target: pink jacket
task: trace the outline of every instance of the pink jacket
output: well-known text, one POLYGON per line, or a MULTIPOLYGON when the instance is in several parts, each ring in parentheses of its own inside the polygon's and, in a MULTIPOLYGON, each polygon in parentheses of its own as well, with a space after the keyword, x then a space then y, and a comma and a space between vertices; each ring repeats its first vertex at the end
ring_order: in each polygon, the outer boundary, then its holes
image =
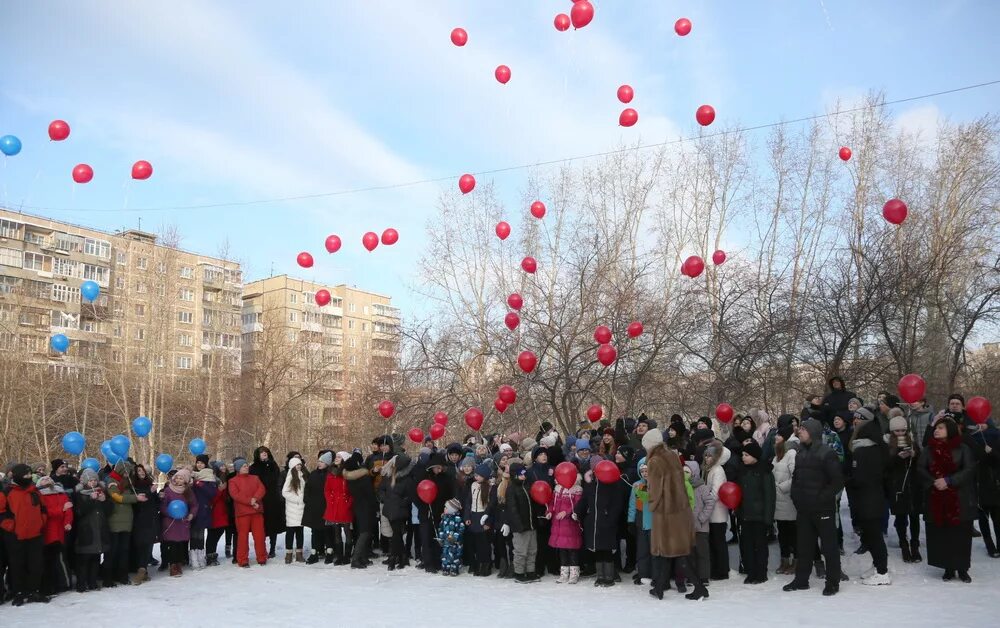
POLYGON ((580 485, 578 476, 576 484, 571 489, 566 489, 557 484, 554 490, 553 495, 547 509, 551 516, 551 530, 548 544, 553 548, 564 549, 580 549, 582 545, 582 529, 580 523, 573 518, 575 507, 582 497, 582 489, 580 485), (565 513, 565 517, 560 520, 556 517, 560 512, 565 513))

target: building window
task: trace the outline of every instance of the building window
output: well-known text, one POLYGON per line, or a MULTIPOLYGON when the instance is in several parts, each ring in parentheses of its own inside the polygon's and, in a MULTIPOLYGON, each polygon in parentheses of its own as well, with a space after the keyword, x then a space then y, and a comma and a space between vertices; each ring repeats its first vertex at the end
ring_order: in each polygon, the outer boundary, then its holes
POLYGON ((136 304, 135 307, 135 313, 136 317, 144 317, 145 313, 145 308, 144 304, 136 304))
POLYGON ((83 278, 87 280, 92 280, 103 286, 107 286, 110 273, 110 269, 105 267, 98 266, 90 264, 83 264, 83 278))
POLYGON ((41 271, 51 271, 52 265, 52 257, 35 253, 24 251, 23 268, 30 270, 41 271))
POLYGON ((180 272, 180 277, 184 279, 189 279, 193 278, 193 269, 185 266, 186 267, 181 267, 180 272))
POLYGON ((212 310, 205 310, 203 313, 203 325, 212 325, 214 317, 212 310))
POLYGON ((118 265, 125 265, 127 262, 127 257, 126 253, 122 252, 117 252, 116 260, 118 265))
POLYGON ((138 268, 143 270, 147 269, 148 261, 148 259, 144 257, 140 257, 138 260, 137 264, 138 268))
POLYGON ((114 337, 118 338, 122 338, 123 332, 121 325, 117 324, 113 326, 113 333, 114 337))
POLYGON ((192 347, 192 337, 190 334, 182 333, 178 335, 178 342, 179 346, 186 347, 192 347))
POLYGON ((353 302, 349 304, 349 310, 352 314, 353 313, 356 311, 355 305, 353 302))
POLYGON ((143 294, 147 293, 147 284, 143 281, 136 281, 136 294, 143 294))
POLYGON ((354 328, 354 320, 352 319, 351 318, 348 322, 348 328, 353 330, 354 328))
POLYGON ((8 266, 18 267, 22 267, 23 263, 23 258, 22 251, 16 249, 6 248, 0 248, 0 264, 8 266))
POLYGON ((166 293, 166 289, 165 285, 161 284, 157 286, 157 295, 161 297, 165 297, 166 293))
POLYGON ((68 285, 56 283, 52 285, 51 292, 51 300, 67 303, 75 303, 80 301, 80 292, 79 288, 67 286, 68 285))
POLYGON ((189 356, 177 356, 177 368, 180 369, 187 370, 191 369, 192 365, 192 358, 189 356))
POLYGON ((55 248, 62 251, 71 252, 79 252, 83 250, 83 239, 77 236, 61 233, 55 233, 55 248))
POLYGON ((350 359, 350 365, 352 366, 356 366, 357 364, 357 356, 352 355, 350 359))
POLYGON ((178 311, 178 322, 183 323, 189 324, 193 323, 193 312, 187 311, 178 311))
POLYGON ((179 300, 186 301, 190 302, 194 300, 194 294, 193 290, 184 288, 179 290, 179 300))
POLYGON ((91 238, 86 238, 84 242, 84 253, 88 255, 95 256, 104 259, 110 259, 111 247, 110 242, 91 238))
POLYGON ((158 262, 157 267, 157 272, 160 274, 166 274, 167 270, 167 266, 166 263, 161 261, 162 262, 158 262))
POLYGON ((291 305, 292 304, 297 304, 297 294, 293 292, 294 293, 290 293, 289 297, 291 305))
POLYGON ((351 348, 356 348, 356 338, 352 337, 350 339, 350 343, 349 343, 351 348))
POLYGON ((79 277, 79 265, 77 262, 57 257, 53 261, 53 274, 68 277, 79 277))
POLYGON ((290 312, 289 313, 289 322, 293 323, 297 322, 297 312, 293 311, 292 311, 290 312))
POLYGON ((364 332, 368 331, 368 326, 367 322, 363 322, 362 325, 362 331, 364 332))
POLYGON ((22 225, 16 222, 0 219, 0 237, 6 238, 19 239, 19 232, 22 225))
POLYGON ((144 328, 140 327, 138 327, 137 329, 136 327, 135 339, 140 341, 144 341, 145 337, 145 332, 144 328))
POLYGON ((115 285, 116 289, 124 289, 125 283, 124 278, 120 276, 115 278, 117 279, 116 280, 115 285))
POLYGON ((121 364, 122 362, 122 353, 119 351, 112 351, 112 361, 117 364, 121 364))

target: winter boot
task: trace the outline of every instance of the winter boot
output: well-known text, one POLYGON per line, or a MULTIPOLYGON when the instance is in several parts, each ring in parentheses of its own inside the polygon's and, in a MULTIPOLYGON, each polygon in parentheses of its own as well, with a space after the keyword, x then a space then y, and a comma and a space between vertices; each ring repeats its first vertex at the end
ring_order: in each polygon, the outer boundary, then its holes
POLYGON ((528 581, 526 578, 525 574, 523 574, 515 572, 513 577, 516 583, 521 584, 527 583, 528 581))
POLYGON ((913 559, 909 544, 905 538, 900 538, 900 545, 903 563, 910 563, 914 562, 913 559))
POLYGON ((310 555, 306 560, 306 564, 310 565, 315 564, 319 561, 320 557, 320 553, 314 551, 310 555))
POLYGON ((181 563, 171 563, 169 566, 169 575, 172 577, 180 577, 183 572, 181 563))
MULTIPOLYGON (((396 559, 394 555, 390 555, 388 559, 387 568, 388 571, 394 571, 396 568, 396 559)), ((332 550, 328 550, 326 564, 330 564, 332 561, 332 550)))
POLYGON ((911 541, 910 545, 912 561, 916 563, 922 562, 922 557, 919 550, 919 540, 915 539, 911 541))
POLYGON ((232 546, 230 545, 226 545, 225 547, 225 551, 224 555, 228 558, 232 556, 232 546))
POLYGON ((556 581, 556 584, 563 584, 568 582, 569 576, 569 567, 560 567, 560 573, 559 577, 556 581))
POLYGON ((288 565, 292 564, 294 557, 292 550, 286 550, 284 560, 285 558, 285 564, 288 565))
MULTIPOLYGON (((333 563, 335 559, 334 552, 332 548, 327 548, 325 555, 324 564, 328 565, 333 563)), ((387 564, 391 565, 390 566, 390 570, 394 569, 394 563, 395 565, 394 557, 390 557, 387 564)))
POLYGON ((826 569, 824 563, 822 559, 818 559, 814 561, 815 574, 817 578, 821 579, 825 579, 826 575, 826 569))
POLYGON ((703 599, 707 599, 709 596, 709 591, 703 582, 697 582, 694 587, 694 591, 684 596, 686 599, 696 601, 703 599))
POLYGON ((198 569, 197 550, 189 550, 188 554, 189 558, 189 567, 196 570, 198 569))
POLYGON ((149 577, 146 568, 140 567, 137 571, 132 580, 132 585, 140 585, 145 582, 149 581, 149 577))
POLYGON ((791 562, 790 558, 781 557, 781 563, 779 567, 775 571, 775 575, 786 575, 790 572, 788 571, 791 562))
POLYGON ((580 574, 580 568, 577 566, 570 566, 569 569, 569 576, 567 582, 569 584, 576 584, 579 582, 580 574))
POLYGON ((839 582, 835 583, 827 583, 824 588, 822 592, 822 596, 831 596, 836 595, 839 591, 839 582))
POLYGON ((492 563, 487 562, 480 565, 481 573, 479 574, 483 577, 489 577, 492 573, 492 563))
POLYGON ((295 563, 305 563, 304 550, 300 548, 300 549, 295 550, 295 563))
POLYGON ((664 590, 661 579, 657 578, 653 582, 653 587, 649 590, 649 594, 653 597, 659 600, 663 599, 664 590))

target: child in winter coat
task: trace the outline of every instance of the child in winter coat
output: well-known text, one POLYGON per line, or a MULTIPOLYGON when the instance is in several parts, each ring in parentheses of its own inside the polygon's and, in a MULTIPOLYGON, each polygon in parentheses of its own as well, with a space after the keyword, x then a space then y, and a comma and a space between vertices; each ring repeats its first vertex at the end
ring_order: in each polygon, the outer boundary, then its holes
POLYGON ((83 469, 80 474, 80 482, 74 493, 74 509, 76 520, 75 566, 76 576, 76 591, 82 593, 88 590, 98 590, 100 584, 98 579, 101 553, 110 551, 110 532, 107 521, 107 516, 110 506, 103 483, 99 482, 97 472, 90 469, 83 469))
POLYGON ((326 509, 324 513, 326 545, 326 555, 325 564, 345 565, 349 563, 352 550, 350 545, 351 533, 353 499, 350 493, 346 479, 343 474, 345 460, 351 456, 345 452, 340 452, 336 456, 325 483, 326 509))
POLYGON ((764 460, 761 447, 754 439, 744 444, 742 455, 744 468, 738 479, 738 483, 742 491, 742 500, 738 508, 742 527, 740 538, 742 561, 748 574, 743 584, 760 584, 767 581, 767 566, 768 556, 767 533, 773 524, 776 498, 776 487, 771 464, 764 460))
POLYGON ((409 566, 409 558, 404 549, 403 532, 406 522, 411 516, 411 509, 416 493, 416 483, 412 475, 413 463, 405 453, 399 453, 382 466, 379 472, 383 477, 378 489, 379 500, 382 505, 382 515, 389 522, 391 529, 390 551, 387 564, 389 571, 409 566))
POLYGON ((9 574, 14 595, 13 606, 20 606, 28 602, 49 602, 48 597, 40 594, 43 566, 44 544, 43 536, 46 520, 45 510, 34 482, 32 471, 28 465, 18 464, 12 468, 12 483, 8 493, 0 492, 0 526, 8 554, 9 574))
POLYGON ((285 539, 285 564, 292 564, 293 558, 297 562, 305 562, 303 540, 304 542, 303 519, 305 506, 304 499, 307 477, 302 468, 302 460, 298 458, 291 458, 288 464, 289 470, 286 475, 282 490, 282 496, 285 501, 285 522, 286 526, 285 539), (297 547, 292 554, 297 542, 297 547))
POLYGON ((198 508, 198 502, 189 485, 191 480, 191 472, 185 467, 176 472, 162 492, 160 509, 162 517, 161 550, 164 562, 169 564, 170 576, 175 577, 181 576, 183 571, 182 565, 188 552, 188 546, 190 539, 191 521, 197 516, 198 508), (170 504, 175 501, 184 501, 187 506, 187 515, 180 519, 175 519, 169 515, 170 504))
POLYGON ((726 540, 726 528, 730 518, 728 508, 718 498, 719 488, 727 481, 726 472, 723 467, 730 461, 731 452, 717 440, 712 440, 703 453, 702 476, 712 496, 716 501, 709 523, 709 550, 712 580, 723 580, 729 578, 729 553, 726 540))
MULTIPOLYGON (((104 556, 104 587, 113 587, 119 584, 128 584, 128 571, 130 543, 134 517, 134 505, 141 500, 132 487, 134 476, 134 465, 124 460, 119 460, 107 477, 106 484, 107 494, 110 500, 111 510, 108 520, 111 537, 111 551, 104 556)), ((147 498, 143 494, 142 501, 147 498)))
POLYGON ((205 546, 206 534, 212 523, 212 506, 216 496, 219 492, 217 479, 213 470, 206 466, 202 467, 199 463, 199 468, 193 475, 194 482, 192 486, 192 491, 198 504, 198 513, 192 521, 190 547, 190 567, 201 570, 207 566, 207 558, 205 546))
POLYGON ((648 510, 648 496, 647 479, 648 467, 645 456, 638 462, 638 469, 640 477, 632 486, 629 500, 627 522, 636 529, 637 551, 636 572, 633 577, 633 582, 637 585, 641 584, 644 578, 648 584, 652 576, 650 546, 650 532, 652 525, 652 512, 648 510))
POLYGON ((510 484, 509 466, 510 458, 507 453, 497 454, 498 482, 491 488, 490 501, 491 518, 499 528, 493 536, 493 553, 495 564, 499 572, 497 577, 505 579, 513 577, 513 545, 508 526, 506 535, 502 533, 504 525, 507 519, 506 497, 510 484))
POLYGON ((63 556, 67 533, 72 529, 73 517, 72 504, 63 486, 47 475, 37 479, 36 485, 47 516, 43 535, 44 547, 44 570, 42 575, 41 594, 52 595, 69 589, 71 581, 63 556))
POLYGON ((521 462, 514 462, 509 465, 510 480, 505 493, 506 515, 501 531, 504 536, 511 535, 513 544, 513 555, 514 579, 519 583, 530 583, 539 580, 540 576, 534 571, 536 563, 537 547, 536 521, 542 514, 540 507, 531 499, 525 483, 527 471, 521 462))
POLYGON ((217 551, 218 542, 225 534, 230 525, 230 517, 231 501, 228 489, 227 475, 224 464, 215 469, 218 489, 211 503, 211 517, 205 549, 207 566, 219 566, 217 551))
POLYGON ((236 459, 235 466, 237 475, 229 480, 228 489, 234 508, 237 532, 235 539, 236 559, 239 567, 249 568, 249 536, 253 535, 257 563, 262 566, 266 564, 268 556, 265 543, 264 507, 263 502, 266 490, 259 477, 250 474, 249 466, 244 459, 236 459))
POLYGON ((695 546, 692 557, 693 562, 697 567, 698 577, 704 583, 708 583, 710 576, 710 559, 709 542, 710 518, 715 509, 716 499, 701 476, 698 463, 694 461, 686 461, 684 471, 693 492, 694 502, 692 507, 693 511, 695 528, 695 546))
POLYGON ((465 525, 462 518, 461 505, 457 498, 451 498, 446 504, 437 535, 437 539, 441 544, 441 565, 442 575, 449 576, 458 576, 462 563, 463 534, 465 530, 465 525))
POLYGON ((477 576, 485 577, 491 575, 491 524, 489 502, 490 480, 492 476, 492 470, 489 464, 484 463, 476 466, 473 476, 473 480, 463 493, 463 501, 464 525, 466 533, 466 538, 471 546, 470 551, 473 555, 472 571, 477 576))
POLYGON ((569 490, 557 483, 547 508, 546 517, 552 522, 549 537, 549 546, 558 551, 560 575, 556 583, 577 584, 580 576, 580 566, 579 554, 582 543, 582 529, 576 513, 576 507, 582 498, 583 492, 579 474, 577 474, 574 484, 569 490))

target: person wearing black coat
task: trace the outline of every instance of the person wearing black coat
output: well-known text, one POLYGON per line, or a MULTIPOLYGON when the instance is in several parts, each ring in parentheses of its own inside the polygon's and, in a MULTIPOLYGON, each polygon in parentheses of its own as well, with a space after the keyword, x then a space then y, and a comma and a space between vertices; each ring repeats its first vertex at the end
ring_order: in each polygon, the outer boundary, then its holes
POLYGON ((399 453, 382 466, 381 471, 384 480, 380 483, 378 493, 382 506, 382 514, 389 521, 392 531, 389 556, 386 563, 389 571, 409 566, 409 558, 405 551, 403 540, 403 534, 406 521, 410 520, 412 505, 417 498, 416 482, 412 472, 413 466, 411 458, 404 453, 399 453))
POLYGON ((249 473, 258 477, 264 486, 266 492, 263 500, 265 531, 270 543, 268 557, 274 559, 278 534, 285 530, 285 519, 283 499, 281 495, 282 487, 282 476, 280 468, 274 460, 271 451, 265 446, 261 446, 254 450, 254 461, 250 467, 249 473))
MULTIPOLYGON (((849 478, 845 482, 849 500, 853 506, 862 543, 871 554, 876 573, 861 580, 862 584, 873 585, 891 584, 887 564, 887 550, 882 532, 882 522, 886 501, 886 486, 885 471, 888 465, 888 449, 883 439, 883 431, 878 421, 863 407, 855 412, 854 435, 849 444, 853 460, 849 478)), ((797 465, 796 474, 800 471, 797 465)))
POLYGON ((902 417, 895 417, 890 422, 890 431, 888 445, 888 458, 887 479, 890 510, 894 517, 894 524, 899 540, 903 561, 907 563, 922 561, 919 549, 920 521, 919 515, 922 511, 922 490, 917 473, 917 463, 921 449, 915 441, 906 419, 902 417))
POLYGON ((576 515, 583 523, 583 541, 586 548, 594 553, 597 578, 595 586, 614 586, 617 574, 613 559, 613 552, 618 544, 618 528, 621 515, 626 506, 630 489, 624 482, 618 481, 608 484, 597 481, 592 470, 588 470, 583 476, 583 495, 576 507, 576 515))
POLYGON ((783 587, 784 592, 809 589, 809 579, 815 554, 817 538, 819 539, 826 564, 826 582, 823 595, 835 595, 839 590, 841 570, 835 519, 837 494, 845 487, 841 464, 836 452, 822 442, 823 424, 813 418, 803 422, 798 432, 800 443, 796 458, 796 466, 791 485, 791 497, 796 509, 797 559, 795 577, 792 582, 783 587))
POLYGON ((537 529, 544 513, 543 508, 531 499, 529 493, 530 486, 527 481, 527 471, 522 463, 514 462, 509 465, 510 481, 506 491, 506 503, 505 522, 501 529, 501 534, 511 536, 513 547, 513 568, 515 580, 520 583, 534 582, 540 579, 540 574, 536 571, 538 543, 537 529))
POLYGON ((420 539, 421 551, 425 571, 432 573, 440 572, 441 548, 440 543, 436 539, 437 528, 440 523, 446 501, 455 497, 455 477, 446 471, 446 459, 439 452, 431 455, 426 468, 417 470, 415 480, 417 484, 426 479, 432 480, 437 488, 437 494, 432 504, 426 504, 421 500, 416 500, 420 532, 420 539))
MULTIPOLYGON (((551 531, 551 522, 546 519, 539 519, 536 525, 537 547, 536 561, 534 567, 535 573, 540 575, 547 571, 552 575, 559 575, 559 568, 558 551, 548 545, 551 531)), ((550 487, 554 487, 554 466, 549 463, 549 448, 537 446, 531 451, 532 465, 527 471, 525 484, 529 490, 536 481, 545 481, 550 487)))
POLYGON ((352 508, 354 534, 358 535, 355 540, 351 563, 352 568, 365 568, 370 564, 369 555, 372 540, 376 531, 377 525, 376 515, 377 509, 377 500, 374 486, 360 452, 354 452, 344 464, 344 477, 347 481, 348 489, 353 501, 352 508))
POLYGON ((976 487, 979 507, 978 514, 979 527, 989 556, 995 558, 1000 557, 1000 502, 1000 431, 988 422, 966 428, 964 442, 971 450, 976 461, 976 487), (997 534, 997 539, 995 542, 991 528, 991 518, 993 527, 997 534))
POLYGON ((310 529, 311 542, 312 550, 306 564, 316 564, 325 553, 325 539, 324 514, 326 507, 325 484, 329 468, 333 461, 333 452, 329 450, 321 450, 315 467, 307 476, 303 495, 304 505, 302 524, 310 529))
POLYGON ((133 584, 140 584, 148 580, 147 569, 152 563, 152 546, 159 541, 160 523, 160 508, 159 495, 154 489, 152 480, 143 465, 136 465, 136 476, 131 485, 137 496, 141 494, 146 496, 146 501, 133 504, 133 526, 130 540, 132 548, 130 555, 134 557, 135 562, 134 566, 137 572, 133 580, 133 584))
POLYGON ((840 412, 848 410, 848 403, 851 399, 856 397, 855 393, 846 389, 846 385, 842 377, 838 376, 833 376, 828 381, 829 393, 823 398, 822 403, 824 410, 824 422, 829 425, 832 421, 834 415, 840 412))

